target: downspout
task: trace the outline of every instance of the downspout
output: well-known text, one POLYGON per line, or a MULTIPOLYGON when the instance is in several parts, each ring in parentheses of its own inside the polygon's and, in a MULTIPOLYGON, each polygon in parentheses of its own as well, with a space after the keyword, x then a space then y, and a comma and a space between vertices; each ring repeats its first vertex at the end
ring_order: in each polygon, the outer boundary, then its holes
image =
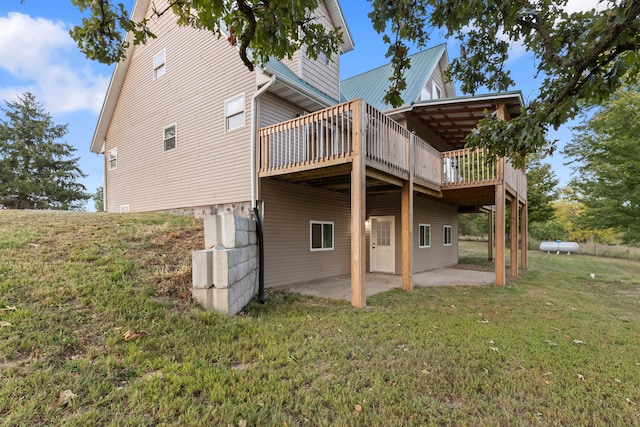
POLYGON ((256 171, 256 146, 258 129, 257 116, 257 105, 258 97, 264 93, 276 80, 275 75, 272 75, 270 81, 260 88, 252 97, 251 136, 251 206, 256 222, 256 228, 259 256, 259 273, 258 301, 263 305, 265 301, 264 288, 264 238, 262 224, 259 210, 257 206, 256 171))

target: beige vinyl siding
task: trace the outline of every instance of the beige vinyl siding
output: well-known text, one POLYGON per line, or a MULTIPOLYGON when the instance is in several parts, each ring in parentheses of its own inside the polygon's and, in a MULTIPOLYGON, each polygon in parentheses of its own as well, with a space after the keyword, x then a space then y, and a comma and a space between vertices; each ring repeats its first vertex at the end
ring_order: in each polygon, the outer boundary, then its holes
MULTIPOLYGON (((255 89, 255 75, 244 67, 235 48, 210 33, 176 25, 174 15, 170 13, 150 20, 151 30, 159 36, 134 50, 105 140, 107 153, 111 147, 118 147, 118 169, 106 173, 107 205, 108 211, 117 211, 119 206, 129 204, 132 211, 149 211, 245 201, 250 200, 250 101, 255 89), (245 127, 225 133, 224 101, 241 94, 245 95, 245 127), (177 149, 164 153, 162 134, 164 127, 176 123, 177 149), (166 74, 157 79, 153 79, 153 56, 164 49, 166 53, 166 74)), ((156 7, 162 9, 166 1, 156 2, 156 7)))
POLYGON ((299 77, 301 78, 301 74, 300 51, 298 51, 294 53, 290 59, 285 57, 280 61, 284 64, 293 72, 299 77))
MULTIPOLYGON (((320 60, 311 60, 306 54, 301 56, 301 78, 305 81, 336 100, 340 100, 339 54, 334 54, 331 58, 334 62, 329 61, 328 64, 320 60)), ((334 23, 330 20, 328 11, 324 2, 320 1, 318 7, 315 13, 322 25, 330 31, 335 28, 334 23)))
MULTIPOLYGON (((445 204, 429 199, 418 194, 414 194, 414 215, 412 253, 413 252, 412 262, 413 272, 419 272, 436 268, 454 265, 458 263, 458 244, 457 207, 445 204), (418 248, 419 242, 419 224, 431 224, 431 248, 418 248), (452 246, 443 246, 443 225, 452 225, 452 246)), ((402 229, 400 192, 382 195, 367 196, 367 218, 374 216, 395 216, 395 274, 402 274, 402 229)), ((366 271, 370 271, 370 230, 367 228, 366 239, 366 271)))
POLYGON ((264 202, 265 283, 269 288, 350 273, 350 199, 348 195, 266 179, 262 182, 261 196, 264 202), (310 221, 329 221, 334 223, 334 249, 327 251, 310 251, 310 221))
POLYGON ((265 127, 295 118, 297 114, 301 114, 305 112, 300 108, 270 93, 265 93, 259 97, 258 117, 259 115, 259 127, 265 127))
POLYGON ((432 92, 433 83, 434 81, 441 91, 441 98, 444 98, 454 96, 454 94, 450 93, 448 89, 450 85, 446 84, 443 72, 442 71, 442 67, 447 68, 446 61, 443 66, 442 62, 445 60, 442 60, 438 67, 435 68, 426 86, 432 92))
POLYGON ((413 243, 412 249, 413 253, 412 263, 414 272, 419 272, 436 268, 450 266, 454 265, 458 263, 458 238, 457 207, 441 203, 416 194, 414 197, 414 210, 413 243), (431 224, 431 247, 427 248, 419 248, 419 224, 431 224), (452 227, 452 245, 448 246, 443 246, 443 229, 446 224, 452 227))

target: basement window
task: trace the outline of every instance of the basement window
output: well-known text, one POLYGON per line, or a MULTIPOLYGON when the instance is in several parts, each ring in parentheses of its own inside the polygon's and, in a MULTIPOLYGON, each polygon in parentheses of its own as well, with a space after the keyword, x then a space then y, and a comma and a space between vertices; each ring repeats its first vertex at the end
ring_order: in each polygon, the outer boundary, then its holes
POLYGON ((419 248, 429 248, 430 246, 430 236, 431 226, 428 224, 419 224, 419 248))
POLYGON ((310 251, 317 251, 334 250, 334 222, 310 221, 310 251))
POLYGON ((443 244, 444 246, 448 246, 452 245, 452 227, 450 226, 445 225, 443 231, 444 231, 443 236, 443 244))

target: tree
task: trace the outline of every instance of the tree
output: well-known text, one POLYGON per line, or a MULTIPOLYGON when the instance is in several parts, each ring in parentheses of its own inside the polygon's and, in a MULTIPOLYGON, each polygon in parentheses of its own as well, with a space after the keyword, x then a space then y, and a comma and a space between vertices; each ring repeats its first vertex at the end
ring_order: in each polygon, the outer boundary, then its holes
POLYGON ((101 186, 96 189, 96 193, 92 195, 94 206, 96 212, 104 212, 104 191, 102 186, 101 186))
POLYGON ((15 102, 5 101, 6 108, 0 107, 6 118, 0 120, 0 204, 10 209, 80 209, 89 197, 84 186, 76 181, 85 176, 77 166, 78 158, 69 158, 76 149, 66 143, 56 142, 67 133, 67 125, 56 125, 31 93, 25 93, 15 102))
MULTIPOLYGON (((400 93, 406 86, 404 71, 410 67, 409 47, 426 47, 431 32, 442 30, 459 41, 461 55, 450 63, 450 77, 460 80, 463 92, 473 94, 483 86, 492 91, 505 91, 514 84, 505 66, 511 43, 520 43, 535 56, 537 74, 544 77, 538 97, 532 100, 520 116, 506 123, 490 113, 468 138, 469 146, 486 148, 490 154, 510 158, 516 166, 521 166, 527 154, 538 152, 553 153, 556 141, 548 142, 546 136, 548 125, 557 128, 585 108, 606 101, 620 86, 620 78, 626 74, 637 74, 640 68, 640 0, 608 0, 606 10, 569 13, 564 10, 568 0, 490 0, 369 0, 374 8, 369 15, 374 27, 389 46, 387 54, 395 70, 384 99, 394 107, 403 104, 400 93)), ((338 51, 342 36, 340 31, 327 31, 311 14, 318 6, 317 0, 272 1, 268 0, 169 0, 167 8, 155 11, 157 16, 171 11, 177 15, 179 24, 210 30, 219 36, 225 27, 229 42, 239 46, 239 55, 250 70, 272 57, 279 59, 293 55, 301 46, 306 46, 308 54, 314 59, 322 51, 329 57, 338 51)), ((73 4, 90 15, 70 33, 87 57, 111 64, 123 59, 130 44, 123 36, 124 31, 131 32, 133 44, 143 43, 155 36, 148 27, 148 20, 132 21, 122 4, 116 5, 113 0, 72 0, 73 4)))
POLYGON ((584 207, 584 213, 578 217, 583 226, 599 229, 611 228, 620 232, 625 243, 640 243, 640 176, 637 172, 640 168, 640 85, 632 83, 617 92, 611 101, 607 103, 591 118, 576 128, 576 132, 572 142, 565 147, 564 154, 571 159, 576 175, 571 184, 575 188, 584 207))
POLYGON ((550 220, 554 218, 555 212, 553 201, 558 198, 557 185, 560 183, 555 174, 551 169, 551 165, 547 163, 542 163, 542 156, 538 154, 533 154, 527 158, 527 183, 528 213, 529 223, 541 222, 542 223, 550 220))

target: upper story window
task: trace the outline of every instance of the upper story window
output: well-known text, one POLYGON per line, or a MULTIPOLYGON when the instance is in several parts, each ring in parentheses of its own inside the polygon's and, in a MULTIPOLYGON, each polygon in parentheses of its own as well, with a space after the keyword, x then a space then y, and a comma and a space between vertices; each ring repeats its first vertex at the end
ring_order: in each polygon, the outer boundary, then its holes
POLYGON ((108 151, 108 160, 109 170, 113 170, 117 168, 117 148, 113 148, 108 151))
POLYGON ((166 73, 166 52, 163 48, 163 50, 159 52, 153 57, 153 61, 154 79, 157 79, 166 73))
POLYGON ((229 131, 245 126, 245 98, 244 94, 226 101, 225 102, 225 123, 226 131, 229 131))
POLYGON ((177 141, 176 134, 176 125, 174 124, 164 128, 163 133, 163 138, 164 152, 172 150, 176 148, 177 141))
POLYGON ((436 83, 437 82, 433 81, 432 86, 432 90, 431 95, 432 93, 432 99, 441 99, 442 97, 442 92, 440 88, 436 83))

